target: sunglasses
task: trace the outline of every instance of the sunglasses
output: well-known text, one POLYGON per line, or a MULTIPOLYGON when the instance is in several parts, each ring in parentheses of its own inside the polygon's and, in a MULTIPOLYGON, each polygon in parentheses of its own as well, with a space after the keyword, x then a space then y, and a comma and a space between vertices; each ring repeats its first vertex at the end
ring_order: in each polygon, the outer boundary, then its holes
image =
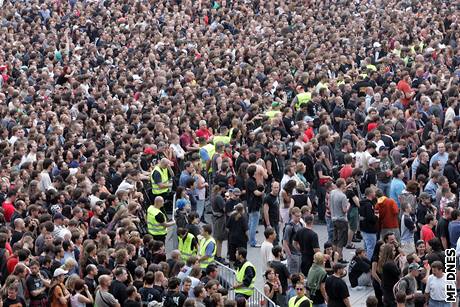
POLYGON ((303 291, 305 289, 303 288, 296 288, 297 291, 303 291))

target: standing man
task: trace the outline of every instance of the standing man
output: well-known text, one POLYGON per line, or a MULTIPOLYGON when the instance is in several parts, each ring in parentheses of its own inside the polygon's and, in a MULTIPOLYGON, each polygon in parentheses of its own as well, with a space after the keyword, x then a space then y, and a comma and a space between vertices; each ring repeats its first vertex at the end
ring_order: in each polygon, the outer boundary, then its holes
POLYGON ((360 203, 359 214, 360 212, 360 229, 363 237, 364 243, 364 247, 369 258, 372 258, 377 239, 378 223, 378 215, 376 215, 374 207, 375 191, 371 188, 367 188, 365 191, 365 198, 360 203))
POLYGON ((255 176, 257 168, 255 164, 251 164, 247 170, 249 178, 248 178, 246 186, 247 190, 247 205, 249 216, 249 242, 252 247, 260 247, 260 245, 257 245, 256 236, 256 232, 260 217, 260 208, 262 204, 262 199, 264 192, 264 186, 258 186, 255 176))
POLYGON ((289 300, 288 307, 311 307, 312 303, 305 293, 305 286, 303 283, 299 282, 295 284, 295 286, 296 296, 293 297, 289 300))
POLYGON ((333 266, 333 275, 329 276, 326 280, 325 286, 328 298, 328 306, 342 306, 351 307, 349 299, 349 293, 348 288, 346 284, 342 278, 346 275, 345 268, 345 264, 338 263, 333 266))
POLYGON ((404 170, 399 166, 393 169, 393 178, 391 182, 390 189, 390 198, 392 198, 398 205, 399 209, 400 205, 399 197, 404 189, 406 188, 406 186, 403 180, 403 179, 405 175, 404 170))
POLYGON ((434 162, 438 161, 440 166, 440 171, 443 172, 444 168, 448 160, 448 153, 447 155, 445 144, 441 142, 442 143, 438 143, 437 148, 437 153, 432 156, 430 160, 430 168, 432 167, 434 162))
POLYGON ((253 295, 256 276, 256 270, 253 264, 247 260, 247 251, 245 248, 239 247, 236 252, 237 266, 236 283, 234 286, 236 296, 242 296, 246 299, 250 298, 253 295))
POLYGON ((293 240, 294 245, 301 253, 301 270, 304 276, 308 276, 308 273, 313 263, 313 260, 315 253, 320 252, 318 236, 316 232, 312 229, 313 225, 314 216, 310 214, 304 218, 306 224, 305 227, 298 231, 295 236, 293 240))
POLYGON ((202 226, 202 235, 203 237, 200 242, 199 247, 199 255, 198 253, 201 270, 205 270, 210 263, 214 262, 214 258, 216 254, 217 249, 217 245, 215 239, 211 236, 212 232, 212 225, 206 224, 202 226))
POLYGON ((174 173, 171 167, 172 162, 165 158, 160 160, 160 163, 155 166, 152 172, 151 177, 151 181, 152 193, 154 197, 159 196, 166 198, 172 187, 172 183, 171 179, 174 177, 174 173))
MULTIPOLYGON (((348 263, 343 259, 342 248, 347 244, 348 236, 348 224, 347 213, 350 205, 347 197, 345 193, 347 188, 345 179, 339 178, 336 183, 337 188, 332 191, 331 190, 330 199, 331 217, 333 225, 333 242, 334 250, 338 252, 339 256, 339 262, 344 263, 348 263)), ((311 256, 315 255, 313 253, 311 256)))
POLYGON ((296 233, 302 229, 302 226, 300 222, 301 216, 301 210, 297 207, 293 207, 291 210, 291 218, 290 222, 286 224, 283 234, 283 248, 287 256, 288 269, 291 274, 300 272, 301 255, 300 251, 296 249, 293 243, 296 233))
POLYGON ((198 255, 197 254, 198 246, 198 242, 194 235, 186 228, 179 228, 177 232, 179 245, 178 243, 178 248, 181 254, 181 259, 185 262, 187 261, 189 257, 198 255))
POLYGON ((399 242, 400 237, 399 222, 399 217, 398 219, 399 209, 397 203, 392 199, 385 196, 383 191, 380 189, 376 191, 377 203, 376 208, 379 213, 380 234, 382 237, 387 233, 391 232, 395 234, 399 242))
POLYGON ((280 220, 279 205, 279 194, 280 186, 278 181, 272 182, 271 191, 265 198, 263 204, 264 222, 265 228, 271 227, 275 230, 276 234, 276 238, 273 245, 277 245, 279 241, 279 224, 280 220))
POLYGON ((167 228, 175 225, 175 221, 168 222, 165 214, 160 210, 164 205, 164 199, 160 196, 156 196, 153 205, 150 205, 147 211, 147 223, 148 233, 152 235, 155 240, 165 242, 166 237, 167 233, 167 228))

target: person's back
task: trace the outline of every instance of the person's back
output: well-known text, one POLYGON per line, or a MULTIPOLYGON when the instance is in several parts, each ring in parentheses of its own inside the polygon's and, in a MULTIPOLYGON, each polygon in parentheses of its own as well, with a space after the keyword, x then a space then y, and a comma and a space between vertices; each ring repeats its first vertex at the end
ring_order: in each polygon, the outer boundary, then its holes
POLYGON ((338 189, 334 189, 330 194, 330 196, 331 216, 332 220, 341 220, 345 221, 347 220, 347 216, 343 209, 343 203, 348 201, 346 196, 342 191, 338 189))

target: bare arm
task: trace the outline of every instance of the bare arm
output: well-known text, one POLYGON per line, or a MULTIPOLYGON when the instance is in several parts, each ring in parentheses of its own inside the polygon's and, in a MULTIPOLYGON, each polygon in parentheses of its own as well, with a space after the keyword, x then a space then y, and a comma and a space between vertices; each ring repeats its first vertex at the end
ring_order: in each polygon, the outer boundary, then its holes
POLYGON ((283 240, 283 248, 287 255, 290 256, 291 254, 291 250, 290 250, 288 242, 285 240, 283 240))
POLYGON ((269 216, 269 206, 268 204, 264 204, 263 210, 265 223, 268 226, 272 226, 270 225, 269 216))
POLYGON ((350 300, 349 302, 349 297, 348 297, 344 299, 343 300, 344 304, 348 307, 351 307, 350 300))
POLYGON ((327 293, 325 287, 325 282, 324 282, 320 284, 320 289, 321 293, 325 300, 326 305, 328 301, 328 299, 327 293))
POLYGON ((380 278, 377 273, 377 263, 373 262, 372 264, 372 268, 371 273, 372 277, 380 284, 381 284, 381 282, 380 278))

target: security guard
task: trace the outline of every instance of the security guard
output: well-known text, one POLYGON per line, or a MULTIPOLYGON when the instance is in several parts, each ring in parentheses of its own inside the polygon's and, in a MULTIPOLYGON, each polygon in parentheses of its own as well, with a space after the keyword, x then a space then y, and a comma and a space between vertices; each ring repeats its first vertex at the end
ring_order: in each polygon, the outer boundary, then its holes
POLYGON ((303 283, 299 282, 295 285, 296 295, 289 300, 288 305, 288 307, 312 307, 312 302, 305 294, 305 287, 303 283))
POLYGON ((271 119, 281 114, 280 107, 280 103, 278 101, 274 101, 273 103, 272 101, 271 109, 265 112, 265 115, 270 119, 271 119))
POLYGON ((174 176, 174 174, 170 166, 173 163, 164 157, 154 168, 151 175, 151 181, 152 193, 154 197, 159 196, 166 197, 172 187, 172 183, 170 179, 174 176))
POLYGON ((199 249, 199 255, 200 269, 205 270, 210 263, 214 262, 214 258, 216 254, 217 249, 217 245, 215 239, 211 236, 212 232, 212 225, 207 224, 202 226, 202 234, 203 238, 200 240, 199 249))
POLYGON ((298 93, 296 96, 293 100, 294 109, 297 111, 300 110, 301 106, 305 104, 308 104, 312 98, 312 94, 309 92, 305 92, 303 86, 299 85, 296 89, 298 93))
POLYGON ((234 286, 236 296, 242 296, 248 299, 253 295, 254 291, 254 287, 256 276, 256 270, 253 264, 247 260, 246 261, 247 255, 247 251, 244 247, 239 247, 236 252, 236 259, 238 264, 238 268, 236 276, 236 283, 234 286))
POLYGON ((174 221, 168 222, 165 214, 160 210, 164 205, 164 200, 162 196, 157 196, 154 201, 154 204, 149 206, 147 210, 147 225, 148 233, 152 235, 155 240, 165 242, 166 237, 167 233, 167 228, 172 226, 176 223, 174 221))
POLYGON ((178 236, 178 248, 181 253, 181 259, 186 262, 187 261, 189 257, 198 255, 197 254, 198 246, 198 242, 195 236, 191 233, 185 228, 179 228, 177 232, 178 236))
POLYGON ((215 153, 215 146, 212 144, 207 144, 207 142, 205 138, 204 137, 200 137, 199 139, 200 147, 199 153, 203 168, 203 169, 207 172, 205 173, 212 172, 212 168, 211 163, 212 163, 212 159, 215 153))
POLYGON ((220 135, 214 135, 212 140, 214 145, 215 145, 219 142, 221 142, 224 144, 229 144, 231 140, 231 138, 232 137, 228 136, 228 128, 224 126, 222 126, 219 131, 220 133, 220 135))

